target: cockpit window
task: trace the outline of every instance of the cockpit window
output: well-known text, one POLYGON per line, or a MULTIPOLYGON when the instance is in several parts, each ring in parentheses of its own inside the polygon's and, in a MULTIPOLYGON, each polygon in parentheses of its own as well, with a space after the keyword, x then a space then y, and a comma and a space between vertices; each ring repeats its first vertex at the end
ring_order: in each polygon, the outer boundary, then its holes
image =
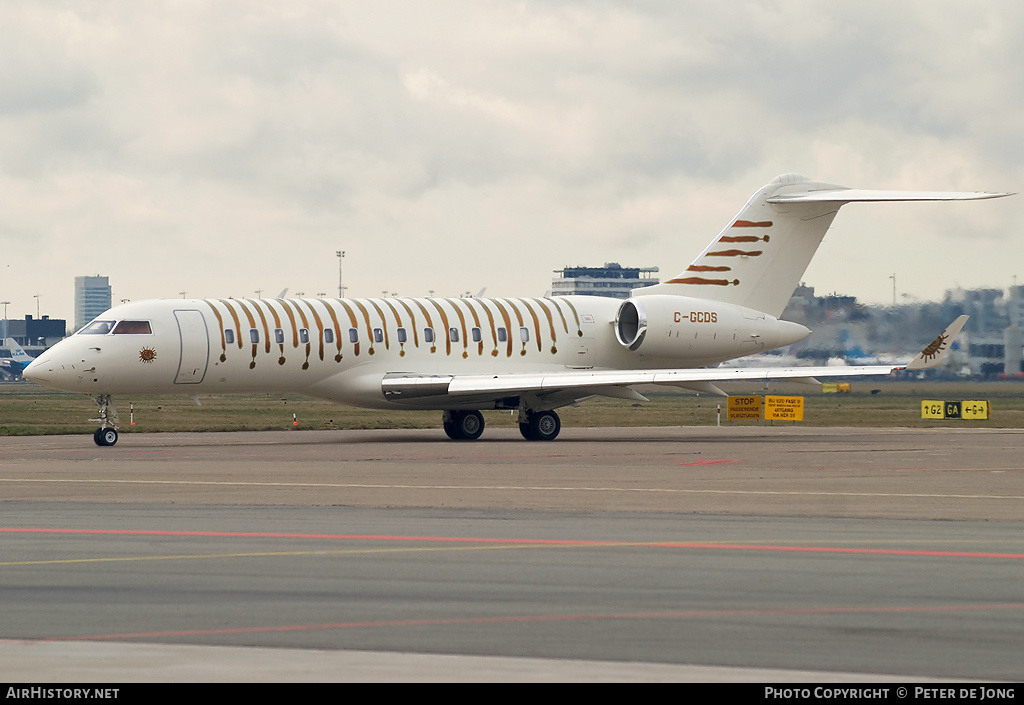
POLYGON ((115 322, 108 320, 94 320, 79 331, 79 334, 84 335, 105 335, 110 332, 115 322))
POLYGON ((133 335, 152 334, 151 326, 149 321, 145 321, 121 320, 116 326, 113 331, 113 335, 123 335, 128 334, 133 335))

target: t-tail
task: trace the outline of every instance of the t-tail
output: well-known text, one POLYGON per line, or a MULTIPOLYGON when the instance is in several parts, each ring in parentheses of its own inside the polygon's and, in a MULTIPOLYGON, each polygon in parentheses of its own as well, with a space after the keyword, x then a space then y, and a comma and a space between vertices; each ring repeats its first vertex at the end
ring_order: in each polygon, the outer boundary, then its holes
POLYGON ((800 175, 786 174, 776 178, 752 196, 743 208, 695 260, 682 273, 663 283, 634 291, 633 296, 638 297, 659 294, 670 294, 720 301, 763 312, 778 317, 783 311, 834 218, 844 204, 854 202, 931 201, 970 200, 1003 197, 1010 193, 860 190, 814 181, 800 175))

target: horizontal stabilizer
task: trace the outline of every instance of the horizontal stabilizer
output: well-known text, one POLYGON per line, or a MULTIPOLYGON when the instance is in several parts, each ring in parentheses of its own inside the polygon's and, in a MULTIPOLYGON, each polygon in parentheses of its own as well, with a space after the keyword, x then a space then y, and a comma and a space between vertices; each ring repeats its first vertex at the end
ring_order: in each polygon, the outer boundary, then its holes
POLYGON ((917 191, 851 189, 840 188, 789 193, 773 196, 765 199, 770 204, 812 203, 890 202, 979 200, 1005 197, 1014 194, 1007 192, 939 192, 917 191))

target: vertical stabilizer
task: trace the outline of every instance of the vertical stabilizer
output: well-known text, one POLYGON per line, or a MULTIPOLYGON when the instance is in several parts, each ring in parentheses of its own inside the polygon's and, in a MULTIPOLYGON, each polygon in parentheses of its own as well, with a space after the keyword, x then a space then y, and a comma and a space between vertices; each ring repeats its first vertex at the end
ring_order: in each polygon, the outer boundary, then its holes
POLYGON ((868 202, 973 200, 1011 195, 1006 193, 889 191, 852 189, 814 181, 800 175, 786 174, 778 177, 754 194, 743 208, 685 271, 662 284, 635 290, 633 296, 668 294, 715 300, 747 307, 778 317, 783 311, 840 207, 848 202, 868 202))
POLYGON ((13 338, 5 338, 3 342, 5 349, 11 352, 11 359, 19 363, 27 365, 29 363, 33 361, 33 360, 13 338))
POLYGON ((727 302, 764 312, 777 317, 781 314, 842 203, 824 202, 776 205, 769 202, 768 198, 787 193, 821 190, 834 191, 843 187, 813 181, 803 176, 789 174, 778 177, 758 191, 722 231, 682 273, 661 284, 636 291, 635 296, 654 294, 674 294, 727 302))

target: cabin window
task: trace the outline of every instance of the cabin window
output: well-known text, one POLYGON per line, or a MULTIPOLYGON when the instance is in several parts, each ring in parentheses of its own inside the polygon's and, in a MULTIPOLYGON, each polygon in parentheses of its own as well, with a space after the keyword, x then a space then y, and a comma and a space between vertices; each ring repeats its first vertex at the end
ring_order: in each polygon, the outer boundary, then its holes
POLYGON ((308 344, 310 342, 309 333, 308 329, 302 328, 298 330, 300 343, 304 344, 308 344))
POLYGON ((355 328, 349 328, 349 337, 350 343, 355 344, 359 342, 358 330, 355 328))
POLYGON ((384 340, 384 336, 382 328, 373 328, 373 338, 376 343, 382 343, 384 340))
POLYGON ((285 337, 283 329, 278 328, 274 330, 275 343, 282 344, 285 342, 285 337))
POLYGON ((424 328, 423 335, 425 343, 434 343, 434 332, 432 328, 426 327, 428 328, 424 328))
POLYGON ((503 327, 499 327, 497 330, 497 335, 498 341, 502 343, 507 342, 508 338, 507 329, 503 327))
POLYGON ((459 332, 457 328, 449 328, 449 338, 451 342, 459 342, 459 332))
POLYGON ((403 344, 407 342, 407 333, 405 328, 399 327, 397 330, 397 336, 399 343, 403 344))
POLYGON ((250 329, 249 335, 250 341, 254 345, 259 343, 260 339, 259 335, 259 331, 256 329, 250 329))
POLYGON ((524 343, 529 342, 530 337, 528 328, 524 327, 520 327, 520 340, 524 343))
POLYGON ((224 329, 224 337, 226 344, 234 344, 235 340, 234 331, 231 329, 224 329))
POLYGON ((324 341, 329 344, 334 343, 334 337, 333 330, 329 328, 324 329, 324 341))
POLYGON ((482 341, 481 329, 477 327, 471 328, 472 341, 478 343, 482 341))
POLYGON ((123 320, 117 324, 113 331, 114 335, 134 334, 139 335, 143 334, 148 335, 152 334, 151 326, 149 321, 139 321, 123 320))
POLYGON ((114 321, 106 320, 94 320, 79 331, 79 334, 84 335, 105 335, 110 332, 114 324, 114 321))

